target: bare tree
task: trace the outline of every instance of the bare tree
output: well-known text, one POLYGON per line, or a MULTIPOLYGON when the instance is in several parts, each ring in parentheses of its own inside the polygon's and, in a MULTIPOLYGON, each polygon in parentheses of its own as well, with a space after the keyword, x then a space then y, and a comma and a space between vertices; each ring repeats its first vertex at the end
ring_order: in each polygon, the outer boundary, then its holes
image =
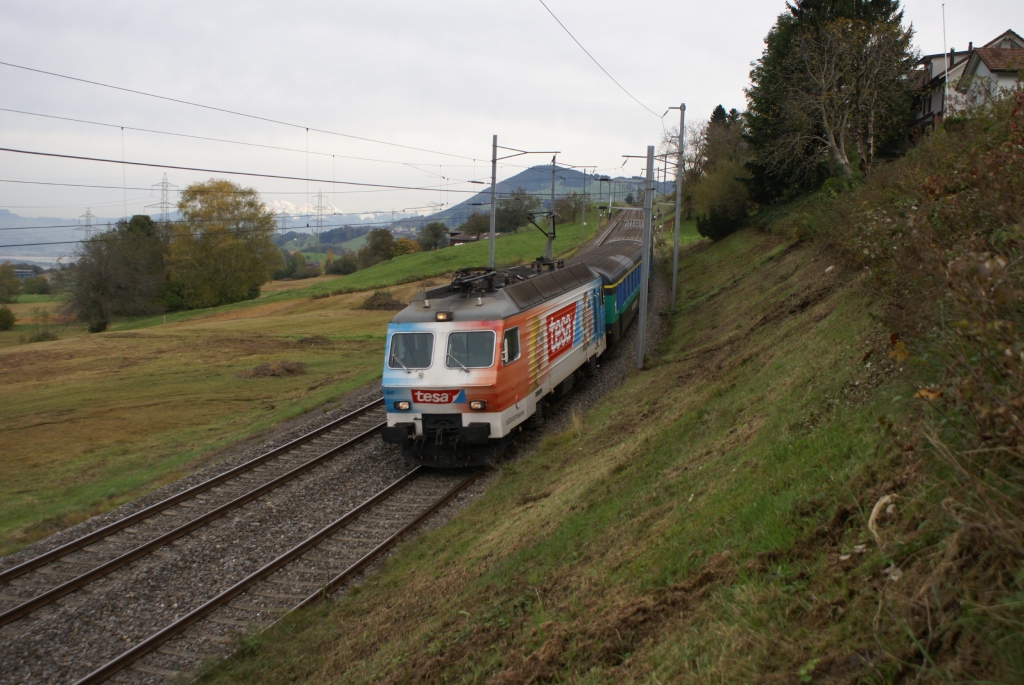
MULTIPOLYGON (((707 161, 708 121, 697 121, 686 125, 684 144, 684 181, 690 180, 691 174, 694 180, 704 173, 707 161)), ((672 162, 678 151, 678 126, 673 126, 664 132, 659 152, 660 155, 669 154, 672 162)))
POLYGON ((590 195, 573 192, 568 195, 556 201, 554 210, 558 218, 558 221, 564 223, 575 223, 577 217, 580 213, 584 206, 590 202, 590 195))
POLYGON ((877 156, 877 131, 890 129, 894 124, 898 125, 908 112, 910 101, 909 77, 916 57, 911 50, 912 30, 903 30, 901 26, 878 22, 874 24, 859 22, 854 29, 854 42, 860 48, 857 55, 857 147, 861 160, 861 170, 867 175, 877 156))
POLYGON ((782 106, 783 131, 764 151, 766 162, 779 168, 790 167, 797 158, 810 168, 828 157, 846 177, 854 173, 848 150, 857 149, 863 172, 868 173, 877 153, 877 131, 881 125, 888 127, 907 111, 909 87, 908 77, 913 61, 910 46, 911 32, 896 24, 837 19, 804 32, 794 40, 794 49, 786 61, 783 76, 785 99, 782 106))

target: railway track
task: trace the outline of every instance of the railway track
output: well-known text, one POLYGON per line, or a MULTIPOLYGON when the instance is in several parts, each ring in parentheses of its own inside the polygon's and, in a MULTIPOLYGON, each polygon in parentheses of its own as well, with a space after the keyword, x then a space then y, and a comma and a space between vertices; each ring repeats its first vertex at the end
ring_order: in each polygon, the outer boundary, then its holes
POLYGON ((620 209, 615 215, 611 222, 605 229, 604 234, 597 243, 597 247, 611 240, 630 239, 641 240, 643 229, 643 210, 631 209, 620 209))
POLYGON ((0 572, 0 621, 3 626, 28 614, 248 503, 316 467, 378 431, 383 424, 372 411, 383 406, 381 398, 322 427, 213 478, 39 556, 0 572), (12 580, 34 572, 37 577, 13 586, 12 580), (150 524, 144 529, 134 527, 145 522, 150 524), (59 560, 64 568, 51 567, 59 560), (108 543, 101 547, 96 544, 101 541, 108 543))
POLYGON ((428 471, 419 466, 360 505, 332 522, 262 567, 77 681, 75 685, 89 685, 108 681, 129 683, 158 682, 194 671, 206 657, 223 653, 233 634, 253 626, 267 626, 294 610, 316 603, 343 586, 476 480, 480 473, 454 475, 428 471))
POLYGON ((0 682, 68 682, 81 675, 77 664, 91 652, 104 656, 113 644, 132 639, 149 619, 176 615, 195 604, 195 595, 217 593, 307 535, 310 530, 348 510, 378 489, 380 482, 408 470, 397 466, 379 467, 380 475, 366 475, 380 460, 374 448, 355 449, 384 425, 383 404, 379 399, 241 465, 51 551, 0 571, 0 682), (322 506, 310 512, 310 500, 322 506))

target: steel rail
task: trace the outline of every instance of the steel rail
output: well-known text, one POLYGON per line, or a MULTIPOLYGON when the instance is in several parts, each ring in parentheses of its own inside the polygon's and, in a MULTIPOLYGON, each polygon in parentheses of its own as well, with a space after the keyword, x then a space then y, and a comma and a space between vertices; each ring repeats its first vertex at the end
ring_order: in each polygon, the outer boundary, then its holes
POLYGON ((331 594, 400 541, 400 539, 416 528, 479 478, 483 471, 479 469, 455 486, 432 506, 411 522, 385 540, 358 561, 354 563, 330 581, 322 588, 308 597, 292 609, 289 613, 321 601, 331 594))
POLYGON ((604 234, 597 243, 596 247, 599 247, 605 244, 613 233, 617 230, 624 221, 625 213, 620 211, 606 228, 604 234))
MULTIPOLYGON (((320 530, 312 536, 189 613, 77 681, 74 685, 93 685, 104 681, 138 659, 152 651, 243 592, 322 542, 364 512, 388 497, 416 477, 425 467, 419 466, 359 506, 320 530)), ((352 575, 355 567, 363 568, 387 549, 383 545, 391 546, 414 525, 408 524, 395 534, 312 596, 294 607, 291 612, 312 602, 311 598, 326 595, 334 583, 347 574, 352 575)), ((452 489, 413 522, 417 525, 449 501, 478 477, 480 472, 476 472, 452 489)))
POLYGON ((175 540, 280 486, 342 452, 381 430, 387 424, 382 422, 359 435, 249 492, 120 556, 0 614, 0 627, 26 615, 157 549, 175 540))
POLYGON ((212 478, 156 503, 43 554, 0 572, 0 583, 6 582, 121 530, 250 470, 263 463, 314 439, 367 412, 383 403, 382 397, 325 425, 212 478))

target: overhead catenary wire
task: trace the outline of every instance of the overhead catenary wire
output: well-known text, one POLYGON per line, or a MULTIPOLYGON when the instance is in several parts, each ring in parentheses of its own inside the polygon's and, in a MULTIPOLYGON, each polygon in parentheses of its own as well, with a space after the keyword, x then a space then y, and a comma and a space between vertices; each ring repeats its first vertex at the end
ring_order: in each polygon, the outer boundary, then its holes
MULTIPOLYGON (((147 128, 122 125, 64 116, 0 107, 0 112, 6 112, 23 115, 111 128, 119 128, 130 131, 185 138, 197 140, 288 152, 301 153, 307 153, 303 149, 205 136, 147 128)), ((375 158, 347 155, 309 150, 308 154, 316 156, 326 156, 369 162, 407 166, 419 169, 414 164, 397 160, 387 160, 375 158)), ((470 169, 472 165, 455 165, 470 169)))
POLYGON ((544 8, 569 36, 606 76, 614 82, 623 92, 644 109, 660 120, 663 119, 663 115, 659 115, 644 104, 631 93, 609 73, 569 30, 565 25, 554 13, 543 0, 538 0, 544 8))
MULTIPOLYGON (((147 162, 125 161, 112 159, 82 156, 48 152, 24 150, 12 148, 0 147, 0 152, 84 161, 119 164, 144 167, 190 171, 202 173, 234 175, 297 181, 330 183, 344 185, 401 190, 425 190, 434 191, 437 187, 409 186, 351 181, 338 181, 327 179, 315 179, 303 177, 240 171, 222 170, 147 162)), ((480 191, 472 190, 455 190, 451 192, 475 194, 480 191)))
POLYGON ((402 144, 322 129, 219 107, 147 92, 53 72, 8 62, 0 61, 0 65, 110 89, 161 100, 271 123, 301 129, 307 129, 315 132, 378 144, 462 159, 476 161, 473 157, 402 144))
MULTIPOLYGON (((417 217, 410 217, 389 221, 367 222, 343 222, 331 225, 330 228, 349 227, 378 226, 385 226, 402 223, 414 223, 427 220, 427 215, 417 217)), ((0 231, 63 229, 82 228, 83 224, 78 223, 74 224, 60 224, 29 226, 0 227, 0 231)), ((160 221, 156 223, 167 224, 200 223, 210 222, 214 223, 224 221, 223 219, 177 219, 166 221, 160 221)), ((291 213, 278 212, 270 214, 277 218, 297 219, 306 216, 306 213, 291 213)), ((351 212, 347 215, 386 214, 390 210, 366 210, 357 212, 351 212)), ((497 199, 501 200, 513 197, 513 192, 503 192, 497 194, 497 199)), ((569 195, 568 193, 557 193, 555 199, 560 199, 569 195)), ((294 230, 302 227, 282 227, 277 230, 294 230)), ((489 201, 469 206, 481 206, 490 205, 489 201)), ((120 204, 119 200, 109 204, 120 204)), ((119 185, 116 189, 120 189, 119 185)))
MULTIPOLYGON (((5 179, 0 179, 0 183, 9 183, 35 185, 64 186, 69 187, 117 190, 123 190, 124 186, 117 186, 60 182, 5 179)), ((396 189, 385 188, 383 189, 349 190, 335 191, 336 193, 347 194, 391 192, 396 189)), ((294 191, 260 190, 260 194, 283 195, 305 195, 305 191, 294 191)), ((193 193, 214 192, 221 194, 244 194, 250 192, 249 190, 230 191, 212 190, 204 190, 192 189, 193 193)), ((152 191, 152 187, 136 187, 128 186, 127 190, 141 190, 152 191)), ((426 186, 429 190, 437 189, 439 186, 426 186)), ((11 205, 4 205, 10 208, 11 205)))

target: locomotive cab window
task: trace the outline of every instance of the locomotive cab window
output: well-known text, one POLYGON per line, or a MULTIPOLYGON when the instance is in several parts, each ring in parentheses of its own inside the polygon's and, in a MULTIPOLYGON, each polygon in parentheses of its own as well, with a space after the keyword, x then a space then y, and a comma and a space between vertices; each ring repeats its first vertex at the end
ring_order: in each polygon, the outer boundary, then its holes
POLYGON ((514 327, 505 331, 503 336, 502 351, 502 363, 506 365, 516 361, 520 356, 519 327, 514 327))
POLYGON ((453 332, 448 335, 448 348, 445 357, 445 363, 448 368, 483 368, 490 367, 493 363, 495 340, 495 335, 493 331, 475 331, 471 332, 453 332))
POLYGON ((388 362, 389 368, 410 370, 428 368, 431 364, 434 335, 430 333, 394 333, 391 339, 391 347, 388 362))

